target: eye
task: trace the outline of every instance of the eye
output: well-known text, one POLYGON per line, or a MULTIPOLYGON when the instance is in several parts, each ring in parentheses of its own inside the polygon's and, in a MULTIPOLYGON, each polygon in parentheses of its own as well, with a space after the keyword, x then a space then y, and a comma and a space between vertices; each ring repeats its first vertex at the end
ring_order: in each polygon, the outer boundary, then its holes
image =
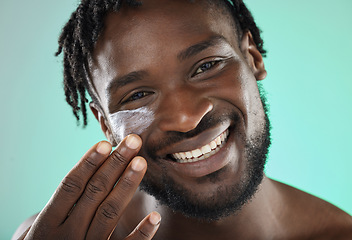
POLYGON ((139 91, 141 92, 137 92, 133 94, 125 100, 121 101, 124 103, 135 101, 143 98, 151 94, 151 92, 139 91))
POLYGON ((219 60, 215 60, 217 61, 212 61, 206 62, 199 66, 193 76, 197 75, 198 74, 202 73, 211 69, 215 66, 221 61, 219 60))

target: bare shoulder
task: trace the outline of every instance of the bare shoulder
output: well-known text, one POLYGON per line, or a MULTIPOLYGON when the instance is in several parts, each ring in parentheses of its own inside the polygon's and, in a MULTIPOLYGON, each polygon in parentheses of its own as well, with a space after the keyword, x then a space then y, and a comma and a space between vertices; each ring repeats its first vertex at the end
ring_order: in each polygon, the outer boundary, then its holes
POLYGON ((38 213, 34 215, 25 220, 17 229, 11 239, 13 240, 15 239, 19 239, 24 232, 28 231, 30 226, 32 225, 39 213, 38 213))
POLYGON ((273 181, 279 191, 282 198, 282 204, 281 208, 282 212, 282 219, 290 229, 296 233, 294 235, 301 234, 298 239, 352 239, 352 216, 335 206, 322 199, 287 185, 276 181, 273 181))

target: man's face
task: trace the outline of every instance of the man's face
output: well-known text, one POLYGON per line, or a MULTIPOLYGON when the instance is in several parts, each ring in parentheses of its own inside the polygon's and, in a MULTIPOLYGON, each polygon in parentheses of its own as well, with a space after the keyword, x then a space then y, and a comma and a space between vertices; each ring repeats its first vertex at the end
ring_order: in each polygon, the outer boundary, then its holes
POLYGON ((123 7, 119 12, 108 15, 104 31, 100 37, 93 53, 93 58, 90 63, 90 72, 101 107, 100 112, 103 117, 99 119, 107 135, 117 142, 130 133, 139 134, 144 142, 140 154, 148 161, 148 169, 142 187, 162 202, 190 216, 212 219, 227 215, 230 208, 237 208, 251 197, 262 178, 266 151, 269 143, 268 128, 254 73, 257 59, 248 48, 250 36, 246 34, 240 44, 232 21, 217 10, 209 9, 207 4, 203 2, 153 0, 143 1, 143 5, 137 8, 123 7), (223 213, 218 212, 223 207, 223 213))

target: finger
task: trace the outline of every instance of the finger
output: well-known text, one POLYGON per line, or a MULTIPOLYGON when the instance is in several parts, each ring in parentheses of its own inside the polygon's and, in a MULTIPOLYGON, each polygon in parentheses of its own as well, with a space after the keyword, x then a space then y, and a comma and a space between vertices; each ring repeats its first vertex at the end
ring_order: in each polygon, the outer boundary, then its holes
POLYGON ((41 218, 45 217, 47 223, 51 223, 59 225, 65 220, 68 214, 83 192, 87 183, 92 176, 108 156, 112 149, 111 144, 105 141, 103 141, 94 145, 82 158, 68 174, 64 178, 44 209, 38 217, 41 218))
POLYGON ((141 146, 142 142, 139 136, 133 134, 125 138, 101 166, 97 172, 90 179, 80 199, 73 210, 68 220, 68 224, 75 224, 79 221, 82 231, 88 228, 99 206, 111 191, 118 180, 132 159, 138 152, 141 146))
POLYGON ((147 166, 146 160, 141 157, 135 157, 129 165, 119 180, 119 181, 115 187, 104 201, 99 207, 96 212, 93 220, 89 228, 87 235, 87 239, 107 239, 116 226, 124 210, 132 198, 140 183, 145 173, 147 166))
POLYGON ((157 212, 153 212, 150 214, 142 220, 129 236, 126 237, 125 240, 148 240, 153 238, 160 225, 161 217, 159 213, 157 212))

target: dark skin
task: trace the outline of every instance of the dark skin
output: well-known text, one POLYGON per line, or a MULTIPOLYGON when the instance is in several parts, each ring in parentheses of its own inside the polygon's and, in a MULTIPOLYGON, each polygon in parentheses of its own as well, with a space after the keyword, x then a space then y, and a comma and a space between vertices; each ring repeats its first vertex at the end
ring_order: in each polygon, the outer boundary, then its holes
POLYGON ((150 158, 150 145, 158 143, 167 137, 168 132, 188 132, 193 130, 206 115, 225 113, 230 110, 239 112, 241 117, 237 133, 249 139, 263 126, 264 113, 256 82, 267 77, 262 57, 254 43, 250 32, 244 31, 241 36, 237 36, 230 18, 186 1, 175 1, 169 2, 156 0, 145 2, 141 8, 133 9, 123 7, 119 13, 110 14, 106 20, 106 27, 95 48, 90 63, 90 72, 95 94, 100 102, 89 105, 110 143, 104 141, 94 145, 70 172, 37 218, 29 220, 18 232, 23 231, 32 224, 30 231, 23 234, 23 239, 110 239, 138 239, 282 239, 352 239, 352 217, 325 201, 265 177, 251 201, 235 214, 217 221, 205 223, 172 211, 166 205, 158 205, 158 200, 144 192, 136 191, 143 177, 160 181, 160 172, 164 171, 179 184, 199 195, 202 201, 220 186, 225 186, 239 180, 246 169, 243 143, 237 135, 231 134, 225 146, 217 153, 193 170, 191 165, 174 164, 164 157, 168 154, 195 149, 209 142, 225 129, 231 128, 232 122, 221 123, 191 138, 159 148, 155 154, 160 161, 150 158), (143 73, 138 77, 118 89, 110 88, 112 79, 119 79, 133 72, 143 73), (219 169, 224 169, 216 182, 197 180, 219 169), (202 42, 211 42, 208 47, 187 55, 179 54, 202 42), (144 113, 143 123, 128 124, 129 112, 134 116, 144 113), (123 129, 113 125, 112 118, 124 124, 123 129), (111 147, 119 142, 118 146, 110 155, 111 147), (216 36, 217 41, 208 41, 216 36))

